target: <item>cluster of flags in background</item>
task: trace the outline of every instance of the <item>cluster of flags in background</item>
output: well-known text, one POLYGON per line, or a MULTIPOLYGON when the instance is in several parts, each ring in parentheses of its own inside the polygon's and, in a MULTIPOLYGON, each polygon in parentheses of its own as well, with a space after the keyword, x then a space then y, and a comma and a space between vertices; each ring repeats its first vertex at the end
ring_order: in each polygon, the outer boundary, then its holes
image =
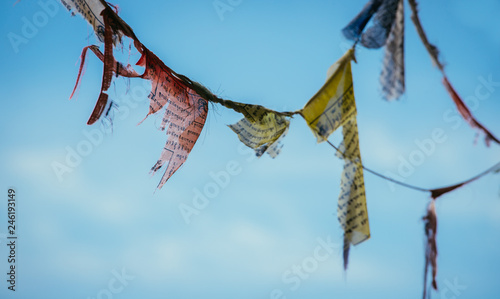
MULTIPOLYGON (((370 234, 363 173, 363 169, 369 170, 362 164, 359 146, 355 101, 350 61, 355 60, 354 51, 357 44, 372 49, 377 49, 385 46, 385 55, 380 79, 383 97, 388 100, 398 99, 405 91, 404 44, 404 0, 370 0, 347 26, 342 31, 345 37, 354 42, 353 48, 349 50, 328 70, 326 82, 301 110, 281 112, 272 110, 260 105, 245 104, 219 98, 202 85, 174 71, 167 66, 137 38, 132 29, 118 15, 115 7, 102 0, 59 0, 72 14, 79 13, 89 22, 99 40, 104 43, 104 54, 94 44, 83 49, 80 68, 73 95, 78 86, 87 53, 89 49, 104 63, 101 91, 95 107, 88 121, 89 126, 106 115, 112 102, 107 93, 114 75, 131 78, 139 78, 152 81, 152 89, 148 97, 150 102, 148 115, 163 113, 160 129, 166 130, 167 140, 158 160, 151 170, 152 174, 166 168, 157 188, 161 188, 186 160, 201 133, 207 117, 209 102, 220 104, 243 115, 241 120, 229 126, 245 145, 255 150, 257 157, 266 153, 275 158, 280 152, 282 140, 288 131, 291 118, 295 115, 302 116, 320 143, 326 141, 337 150, 337 156, 345 161, 341 180, 337 214, 344 233, 344 267, 347 268, 350 244, 355 245, 368 239, 370 234), (114 59, 113 48, 121 44, 123 37, 129 37, 141 55, 137 65, 145 67, 144 74, 139 74, 129 65, 124 65, 114 59), (328 140, 328 136, 342 126, 343 142, 336 148, 328 140), (371 19, 371 25, 365 30, 371 19)), ((432 268, 432 287, 436 289, 437 254, 436 237, 437 219, 433 200, 442 195, 493 171, 498 171, 500 167, 496 165, 473 179, 447 187, 436 189, 413 188, 418 190, 431 192, 432 199, 428 208, 428 214, 424 217, 427 240, 425 278, 428 268, 432 268)), ((448 81, 436 47, 429 43, 418 18, 416 0, 408 0, 413 13, 412 18, 418 33, 435 64, 443 74, 443 82, 461 114, 467 122, 485 133, 487 143, 492 140, 500 144, 499 140, 475 119, 448 81)), ((423 292, 426 298, 426 279, 423 292)))
POLYGON ((399 98, 405 92, 404 43, 404 4, 403 0, 370 0, 361 11, 342 31, 342 32, 347 39, 359 42, 363 46, 370 49, 377 49, 385 46, 386 48, 380 80, 382 87, 382 94, 385 99, 390 100, 399 98), (364 31, 365 27, 373 17, 372 26, 364 31))

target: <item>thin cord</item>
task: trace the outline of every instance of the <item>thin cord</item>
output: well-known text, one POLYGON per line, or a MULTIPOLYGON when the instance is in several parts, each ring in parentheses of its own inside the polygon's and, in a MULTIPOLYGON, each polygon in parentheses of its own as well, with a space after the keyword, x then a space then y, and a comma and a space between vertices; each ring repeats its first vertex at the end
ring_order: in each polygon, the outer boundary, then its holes
MULTIPOLYGON (((424 188, 423 188, 405 183, 392 178, 388 177, 368 168, 361 163, 359 163, 362 167, 365 170, 381 178, 411 189, 424 192, 429 192, 432 190, 424 188)), ((345 155, 334 145, 328 140, 326 140, 328 144, 339 152, 345 159, 345 155)))
MULTIPOLYGON (((368 168, 361 163, 359 163, 363 169, 370 173, 383 179, 413 190, 424 192, 431 192, 431 195, 440 190, 449 190, 438 194, 439 196, 478 179, 493 171, 500 170, 500 161, 486 170, 464 181, 446 187, 438 188, 433 189, 420 187, 402 182, 390 177, 383 175, 380 173, 368 168)), ((329 145, 333 148, 345 158, 347 158, 342 151, 328 140, 326 140, 329 145)))
MULTIPOLYGON (((471 182, 493 171, 500 170, 500 162, 479 174, 467 180, 460 183, 442 188, 434 189, 423 188, 405 183, 381 174, 366 167, 360 162, 363 169, 385 180, 389 181, 407 188, 423 192, 431 192, 431 196, 434 198, 471 182)), ((203 86, 182 75, 176 73, 164 65, 162 61, 158 59, 161 66, 173 73, 181 81, 207 100, 221 104, 238 112, 245 114, 242 108, 246 104, 221 99, 215 96, 203 86)), ((444 69, 437 56, 437 48, 429 43, 418 18, 418 14, 417 5, 415 0, 408 0, 413 12, 413 20, 419 34, 429 53, 440 70, 444 73, 444 69)), ((109 11, 110 17, 112 17, 121 31, 126 35, 133 39, 136 47, 141 53, 146 49, 139 41, 129 26, 118 16, 116 12, 112 10, 104 0, 99 0, 109 11)), ((291 117, 298 114, 305 118, 302 114, 302 110, 283 112, 274 111, 261 106, 263 108, 278 115, 291 117)), ((345 158, 347 157, 337 147, 327 140, 327 143, 345 158)), ((353 52, 355 50, 360 38, 358 38, 352 46, 353 52)))

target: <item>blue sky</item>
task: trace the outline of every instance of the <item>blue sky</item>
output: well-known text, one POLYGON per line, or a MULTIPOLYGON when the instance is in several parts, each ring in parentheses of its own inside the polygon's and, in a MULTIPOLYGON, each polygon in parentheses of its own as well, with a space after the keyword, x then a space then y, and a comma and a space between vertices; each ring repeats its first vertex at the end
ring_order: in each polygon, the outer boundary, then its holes
MULTIPOLYGON (((367 199, 372 238, 352 249, 349 272, 343 273, 340 245, 343 236, 335 216, 342 164, 326 144, 318 144, 302 119, 294 118, 282 152, 275 160, 265 157, 256 160, 226 125, 236 122, 242 116, 218 106, 211 108, 204 130, 185 165, 159 190, 154 192, 161 175, 150 177, 147 172, 157 159, 166 138, 156 127, 158 122, 154 116, 137 126, 147 112, 147 87, 139 80, 131 80, 128 94, 125 79, 116 79, 110 90, 120 107, 116 114, 112 132, 100 123, 85 125, 100 91, 102 64, 91 55, 77 97, 68 100, 76 79, 81 48, 97 42, 90 27, 79 16, 72 18, 61 6, 16 50, 9 40, 10 32, 22 36, 24 23, 45 12, 35 1, 4 1, 0 11, 2 106, 0 114, 0 182, 4 201, 8 187, 16 188, 18 203, 18 261, 17 292, 8 292, 4 273, 0 283, 0 298, 150 298, 272 298, 271 293, 281 291, 288 298, 421 298, 424 243, 422 217, 429 199, 429 195, 394 186, 365 172, 367 199), (216 183, 210 174, 225 171, 229 167, 235 173, 187 223, 178 207, 192 204, 197 192, 216 183), (51 165, 65 162, 69 151, 90 145, 89 153, 59 180, 51 165), (300 278, 290 274, 295 265, 308 265, 310 272, 300 278)), ((339 31, 357 14, 366 1, 243 1, 220 18, 211 1, 119 1, 120 15, 133 28, 137 36, 172 69, 202 83, 222 97, 238 101, 261 104, 277 110, 299 110, 322 85, 328 68, 350 47, 339 31)), ((384 51, 359 49, 353 71, 362 158, 367 166, 419 186, 437 187, 461 181, 497 163, 500 149, 494 143, 488 149, 465 122, 456 120, 456 110, 413 27, 406 7, 406 56, 407 92, 398 103, 382 101, 378 80, 384 51), (435 130, 445 137, 425 154, 417 144, 431 138, 435 130), (397 169, 417 153, 425 158, 404 173, 397 169)), ((438 278, 442 298, 499 298, 500 176, 491 175, 443 197, 437 202, 439 263, 438 278), (462 287, 458 290, 452 287, 455 281, 462 287)), ((500 81, 499 1, 481 1, 420 1, 421 18, 431 41, 440 48, 450 81, 470 106, 475 116, 498 137, 500 126, 496 113, 500 107, 500 88, 494 85, 484 100, 476 98, 476 91, 484 80, 500 81)), ((0 274, 8 270, 5 239, 0 239, 0 274)), ((8 229, 4 202, 0 211, 0 237, 8 229)), ((134 52, 129 56, 132 63, 140 57, 134 52)), ((339 143, 339 132, 330 139, 339 143)), ((120 57, 128 59, 128 48, 120 57)))

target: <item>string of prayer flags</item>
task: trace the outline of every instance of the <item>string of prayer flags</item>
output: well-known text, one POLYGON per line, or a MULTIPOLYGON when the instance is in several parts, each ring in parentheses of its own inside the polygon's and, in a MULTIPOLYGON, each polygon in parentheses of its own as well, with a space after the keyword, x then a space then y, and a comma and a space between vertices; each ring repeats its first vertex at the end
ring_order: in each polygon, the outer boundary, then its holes
POLYGON ((386 46, 380 81, 382 88, 382 96, 387 100, 392 100, 397 99, 404 93, 405 89, 404 52, 404 0, 371 0, 366 4, 362 10, 342 31, 345 37, 356 42, 360 42, 365 48, 376 49, 386 46), (373 16, 373 22, 372 26, 363 32, 364 29, 373 16))
POLYGON ((335 63, 328 69, 327 81, 323 86, 302 109, 301 114, 317 138, 318 143, 327 140, 331 133, 341 126, 343 127, 343 144, 341 152, 345 162, 341 182, 341 189, 339 197, 337 214, 339 222, 344 231, 344 268, 347 269, 350 245, 356 245, 368 239, 370 235, 363 174, 359 144, 356 117, 356 108, 354 96, 351 68, 351 60, 355 60, 354 50, 350 49, 335 63))
MULTIPOLYGON (((88 49, 92 50, 104 64, 101 92, 88 124, 92 124, 101 117, 108 103, 108 96, 106 92, 110 85, 113 73, 125 77, 138 77, 153 81, 152 91, 149 95, 150 103, 149 111, 146 117, 163 109, 166 110, 159 129, 164 130, 168 127, 166 133, 169 137, 157 163, 151 168, 152 175, 166 164, 168 165, 157 188, 161 188, 165 183, 186 160, 202 130, 207 116, 208 106, 208 101, 219 103, 244 115, 243 119, 230 127, 238 136, 241 141, 256 151, 257 157, 266 152, 273 158, 279 154, 281 147, 281 142, 288 131, 290 117, 299 112, 277 112, 258 105, 250 105, 231 101, 218 98, 202 85, 174 72, 140 42, 131 29, 103 0, 87 2, 82 0, 79 7, 89 6, 94 8, 88 15, 99 15, 103 28, 104 54, 95 46, 86 46, 82 52, 82 61, 75 86, 71 98, 78 87, 88 49), (113 54, 113 36, 126 35, 134 40, 134 45, 143 56, 136 64, 146 67, 144 74, 139 76, 130 66, 124 66, 115 60, 113 54), (101 13, 97 10, 102 8, 101 13)), ((86 17, 85 11, 76 10, 86 17)))
MULTIPOLYGON (((426 238, 424 294, 425 299, 428 273, 432 273, 432 288, 437 289, 436 277, 437 271, 437 248, 436 243, 437 221, 434 200, 444 194, 471 182, 491 172, 500 172, 500 163, 466 181, 446 187, 435 189, 420 188, 393 179, 364 167, 361 158, 350 60, 355 60, 353 48, 329 68, 326 82, 301 110, 290 112, 278 112, 259 105, 244 104, 219 98, 202 85, 170 69, 139 41, 132 30, 104 0, 61 0, 62 4, 73 13, 79 11, 92 26, 97 36, 104 44, 104 54, 94 45, 83 48, 81 63, 73 95, 78 86, 89 48, 104 64, 101 93, 87 124, 92 124, 102 116, 108 104, 108 91, 113 76, 134 77, 152 81, 152 88, 148 97, 150 101, 147 116, 163 112, 160 129, 166 132, 167 140, 158 160, 151 170, 153 174, 165 167, 165 171, 158 185, 160 189, 174 173, 183 165, 198 139, 206 121, 208 110, 208 102, 217 103, 242 114, 245 118, 229 126, 243 143, 256 151, 258 157, 266 152, 273 158, 279 153, 282 141, 288 131, 291 117, 299 113, 306 121, 319 143, 325 141, 337 150, 337 155, 344 159, 337 210, 338 220, 344 231, 344 270, 348 265, 350 246, 358 244, 370 238, 370 233, 363 172, 365 170, 385 179, 413 189, 431 193, 432 200, 424 217, 426 238), (123 36, 131 37, 135 47, 142 55, 137 64, 146 68, 144 74, 140 75, 129 65, 125 66, 114 59, 113 47, 120 43, 123 36), (341 126, 344 140, 338 149, 327 138, 341 126)), ((343 31, 344 35, 368 48, 379 48, 386 45, 383 71, 380 78, 385 99, 396 99, 404 93, 404 0, 370 0, 360 12, 343 31), (373 17, 373 25, 363 33, 364 28, 373 17)), ((443 83, 450 94, 463 118, 471 125, 486 133, 486 141, 500 141, 476 120, 450 84, 439 61, 437 48, 429 43, 418 19, 415 0, 409 0, 413 12, 412 19, 421 38, 435 63, 443 73, 443 83)))
POLYGON ((387 100, 394 100, 402 96, 405 90, 405 74, 404 51, 404 1, 398 1, 398 3, 395 20, 386 43, 385 51, 380 81, 382 88, 382 96, 387 100))
POLYGON ((435 208, 435 203, 433 199, 429 204, 427 210, 427 214, 423 218, 425 225, 426 244, 425 249, 425 257, 424 280, 423 295, 423 299, 427 299, 427 284, 429 273, 430 271, 431 273, 432 280, 431 285, 434 290, 438 289, 436 278, 437 274, 437 253, 438 255, 436 239, 437 229, 437 216, 435 208))
MULTIPOLYGON (((127 36, 133 39, 135 47, 145 58, 144 53, 147 49, 138 39, 132 30, 110 7, 104 0, 71 0, 71 3, 80 3, 78 7, 74 4, 69 5, 65 0, 60 0, 63 5, 86 16, 85 11, 80 7, 90 7, 93 15, 102 17, 102 23, 109 25, 112 36, 127 36), (99 6, 105 8, 99 13, 99 6)), ((250 105, 218 98, 202 85, 182 75, 176 73, 164 65, 155 55, 157 61, 162 64, 162 69, 169 74, 169 78, 175 78, 178 84, 183 84, 189 95, 196 94, 207 101, 217 103, 241 113, 248 119, 255 118, 244 108, 250 105)), ((112 53, 106 50, 104 54, 95 46, 87 46, 82 53, 82 60, 75 90, 78 85, 88 48, 92 50, 102 62, 106 61, 106 57, 110 58, 106 64, 111 66, 104 73, 114 73, 118 76, 131 77, 143 77, 147 75, 139 75, 129 66, 125 66, 115 60, 112 53)), ((344 32, 347 36, 347 31, 352 36, 357 35, 359 36, 373 14, 379 10, 383 0, 371 0, 365 7, 358 17, 354 19, 344 32)), ((470 112, 453 88, 446 77, 442 80, 463 116, 473 125, 486 132, 488 139, 498 142, 496 138, 473 118, 470 112)), ((438 49, 429 43, 418 17, 416 0, 409 0, 412 11, 412 19, 423 42, 438 67, 442 70, 442 64, 438 61, 438 49)), ((312 130, 320 142, 325 140, 331 132, 342 124, 337 123, 333 125, 328 123, 331 119, 326 118, 326 123, 321 124, 318 120, 325 120, 322 117, 308 124, 316 128, 312 130)), ((291 112, 280 112, 271 110, 261 106, 257 106, 270 115, 274 114, 276 119, 283 117, 287 120, 295 114, 307 115, 308 110, 315 105, 306 105, 307 109, 291 112)), ((423 191, 430 191, 434 199, 473 180, 465 182, 448 187, 436 189, 426 189, 403 184, 408 187, 423 191)), ((355 105, 344 105, 345 116, 338 118, 342 120, 348 119, 349 112, 355 113, 355 105)), ((161 109, 163 104, 156 107, 150 104, 150 113, 161 109)), ((395 22, 400 19, 401 3, 399 4, 395 22)), ((272 145, 276 144, 287 133, 285 129, 278 139, 272 145)), ((488 173, 488 171, 472 178, 476 179, 488 173)), ((335 65, 331 67, 330 72, 334 69, 338 71, 338 67, 335 65)), ((390 179, 374 172, 370 171, 386 179, 390 179)), ((312 110, 327 108, 316 107, 312 110)), ((273 147, 269 145, 267 152, 273 147)), ((96 23, 88 21, 92 24, 96 23)))

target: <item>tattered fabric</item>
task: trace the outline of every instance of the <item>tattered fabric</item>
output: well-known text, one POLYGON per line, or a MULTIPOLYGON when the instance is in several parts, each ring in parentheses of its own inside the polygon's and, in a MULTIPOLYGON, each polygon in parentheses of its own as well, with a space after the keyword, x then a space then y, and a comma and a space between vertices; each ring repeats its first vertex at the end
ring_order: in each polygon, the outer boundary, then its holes
POLYGON ((161 188, 174 173, 183 165, 201 133, 205 123, 208 111, 208 102, 194 91, 183 84, 161 60, 149 50, 145 49, 139 64, 146 67, 145 74, 141 77, 152 81, 152 86, 151 93, 149 94, 150 104, 148 115, 154 114, 164 109, 164 115, 161 121, 160 130, 166 130, 167 141, 156 164, 152 167, 151 171, 152 175, 166 164, 166 168, 158 187, 161 188))
POLYGON ((385 52, 380 80, 382 88, 382 96, 387 100, 392 100, 397 99, 405 93, 405 76, 404 41, 404 0, 399 0, 395 20, 386 43, 385 52))
POLYGON ((423 218, 425 225, 426 244, 425 249, 425 261, 424 278, 423 299, 427 299, 427 282, 430 271, 432 279, 431 285, 434 290, 438 289, 436 278, 437 274, 437 253, 438 255, 436 239, 437 229, 437 217, 436 213, 434 199, 429 204, 427 210, 427 214, 423 218))
POLYGON ((337 213, 338 221, 344 231, 344 269, 348 266, 350 244, 356 245, 370 238, 370 232, 364 182, 363 171, 359 146, 358 131, 356 119, 356 110, 351 69, 351 60, 354 60, 354 53, 352 49, 345 53, 342 57, 328 69, 327 81, 323 86, 302 109, 301 114, 317 138, 318 142, 326 141, 331 134, 342 125, 343 141, 340 151, 340 156, 345 162, 340 185, 340 192, 338 200, 337 213))

